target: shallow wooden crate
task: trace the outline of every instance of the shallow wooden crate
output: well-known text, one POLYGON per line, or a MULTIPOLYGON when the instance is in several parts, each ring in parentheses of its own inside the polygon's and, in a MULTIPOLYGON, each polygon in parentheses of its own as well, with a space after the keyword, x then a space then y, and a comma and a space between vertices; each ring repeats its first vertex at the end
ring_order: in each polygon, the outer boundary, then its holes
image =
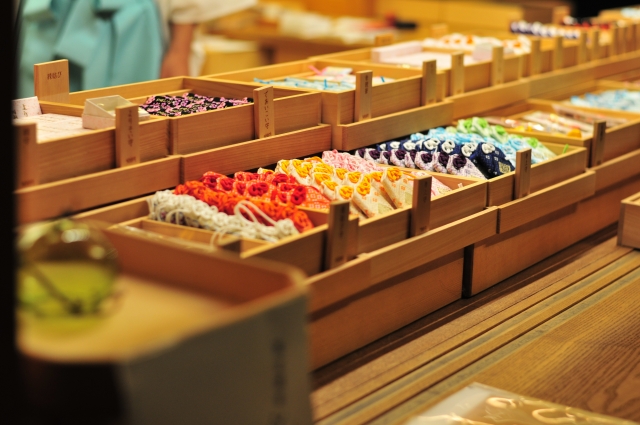
POLYGON ((22 224, 49 219, 121 201, 175 186, 180 183, 180 157, 170 157, 122 168, 88 174, 83 176, 17 189, 14 193, 14 197, 17 207, 17 224, 22 224))
MULTIPOLYGON (((431 224, 428 232, 409 238, 409 209, 395 211, 388 215, 349 223, 347 254, 351 261, 327 270, 324 265, 325 238, 330 230, 323 224, 310 232, 270 245, 246 241, 234 246, 241 258, 258 258, 294 264, 310 275, 306 282, 310 289, 310 322, 312 367, 317 368, 389 333, 461 297, 464 247, 496 233, 497 208, 485 209, 486 183, 452 176, 438 176, 445 184, 463 187, 431 200, 431 224), (372 309, 379 311, 375 318, 361 319, 372 309)), ((185 242, 207 244, 213 233, 195 229, 176 229, 177 226, 140 220, 140 213, 145 210, 145 198, 91 212, 77 217, 128 223, 138 226, 160 227, 164 235, 182 238, 185 242)), ((322 220, 321 213, 313 213, 313 220, 322 220)))
MULTIPOLYGON (((528 83, 522 80, 523 56, 510 55, 505 57, 496 65, 491 61, 484 61, 472 64, 461 66, 461 71, 456 71, 459 77, 452 77, 454 71, 450 69, 442 69, 437 72, 436 90, 437 98, 451 100, 454 104, 453 119, 466 115, 478 113, 485 109, 494 108, 525 99, 529 96, 528 83), (452 82, 452 78, 456 78, 456 82, 452 82)), ((316 57, 317 60, 339 60, 359 66, 394 66, 386 64, 378 64, 371 62, 371 48, 365 48, 351 51, 316 57)), ((449 50, 438 50, 437 53, 456 53, 449 50)), ((418 72, 418 68, 413 68, 418 72)))
MULTIPOLYGON (((43 184, 96 172, 109 170, 116 167, 115 152, 115 127, 112 127, 77 136, 45 141, 38 143, 38 157, 37 166, 39 178, 39 183, 43 184)), ((166 119, 156 118, 140 122, 140 162, 146 162, 167 157, 170 152, 169 125, 166 119)), ((43 114, 48 113, 80 117, 83 111, 82 107, 43 101, 39 103, 43 114)))
MULTIPOLYGON (((588 152, 587 157, 588 165, 593 166, 597 165, 598 161, 608 161, 614 158, 640 148, 640 121, 637 115, 621 111, 609 110, 598 111, 609 116, 628 119, 627 123, 606 130, 602 139, 596 141, 599 145, 597 153, 592 156, 592 149, 594 142, 593 137, 572 137, 561 135, 555 135, 536 132, 522 132, 507 128, 505 129, 510 133, 534 137, 546 144, 548 142, 560 145, 566 145, 586 148, 588 152)), ((518 103, 507 107, 485 112, 482 116, 496 116, 514 118, 518 118, 527 113, 535 111, 554 112, 553 105, 558 102, 538 99, 531 99, 525 102, 518 103)), ((574 109, 585 110, 589 109, 570 105, 574 109)))
POLYGON ((622 200, 620 210, 620 217, 618 227, 618 244, 635 248, 640 249, 640 193, 635 194, 622 200))
POLYGON ((149 240, 135 233, 121 229, 104 231, 117 250, 121 272, 116 281, 117 300, 115 305, 97 317, 38 318, 20 314, 17 344, 22 359, 23 383, 30 404, 47 416, 73 422, 95 418, 132 423, 169 423, 186 420, 190 423, 201 423, 215 417, 215 423, 257 423, 275 412, 305 424, 311 424, 308 374, 308 339, 306 329, 306 293, 301 272, 290 267, 270 264, 259 260, 240 260, 234 255, 224 252, 211 252, 193 247, 187 251, 162 240, 149 240), (285 402, 257 403, 256 400, 274 400, 284 396, 285 402), (273 386, 274 373, 283 380, 279 386, 273 386), (274 364, 288 365, 274 371, 274 364))
POLYGON ((600 45, 598 54, 589 49, 588 61, 580 64, 576 63, 571 65, 567 65, 561 69, 535 75, 527 74, 530 84, 530 92, 532 97, 544 97, 548 94, 561 91, 570 86, 574 86, 578 84, 587 84, 595 79, 602 78, 606 78, 607 76, 630 71, 640 67, 640 52, 636 49, 640 48, 640 44, 632 50, 617 54, 612 56, 608 51, 608 45, 600 45), (597 54, 597 58, 592 55, 597 54))
MULTIPOLYGON (((347 90, 339 92, 331 92, 308 89, 308 91, 318 93, 322 96, 322 122, 332 125, 332 134, 333 145, 335 149, 349 150, 408 134, 430 126, 437 126, 450 120, 451 105, 445 102, 430 103, 426 102, 422 93, 423 75, 421 70, 411 70, 391 66, 358 64, 336 61, 327 61, 305 60, 210 76, 206 78, 212 78, 237 81, 252 81, 255 77, 263 80, 280 79, 289 76, 301 77, 314 75, 309 66, 321 69, 330 66, 351 67, 355 72, 364 71, 372 71, 374 76, 382 76, 396 79, 394 81, 372 86, 369 101, 370 111, 367 118, 360 119, 360 114, 356 106, 356 90, 347 90)), ((436 96, 434 100, 441 100, 443 96, 436 96)))
MULTIPOLYGON (((171 152, 175 154, 186 154, 252 140, 258 138, 255 129, 254 104, 248 104, 212 111, 208 111, 176 117, 167 117, 170 126, 171 152)), ((70 102, 74 104, 84 104, 85 99, 116 94, 141 105, 150 95, 180 95, 190 91, 200 95, 236 98, 254 97, 254 90, 263 86, 257 84, 182 77, 166 79, 86 91, 70 93, 70 102)), ((273 100, 274 136, 314 127, 320 122, 320 95, 287 88, 273 87, 273 100)))
MULTIPOLYGON (((409 65, 398 65, 387 63, 375 62, 372 58, 372 48, 363 48, 361 49, 353 50, 312 57, 312 59, 325 61, 329 61, 333 60, 356 63, 360 65, 396 67, 413 69, 419 73, 422 69, 409 65)), ((464 66, 464 90, 465 92, 487 87, 491 85, 492 66, 491 61, 479 61, 464 66)), ((515 81, 521 78, 523 69, 522 66, 523 57, 518 55, 508 55, 504 57, 503 68, 503 82, 510 82, 515 81)), ((450 68, 440 68, 438 71, 438 92, 448 96, 451 95, 447 86, 451 73, 450 68)), ((453 49, 423 48, 422 52, 429 53, 427 52, 450 54, 460 51, 453 49)))
MULTIPOLYGON (((593 76, 593 78, 586 79, 585 81, 579 81, 567 82, 563 85, 552 90, 549 90, 543 93, 532 95, 532 97, 543 99, 559 101, 566 101, 573 96, 580 96, 586 93, 596 93, 609 90, 627 89, 633 91, 637 90, 633 87, 630 87, 623 82, 606 80, 606 76, 600 77, 593 76)), ((640 54, 634 58, 634 65, 633 69, 640 68, 640 54)), ((617 111, 614 109, 606 109, 609 111, 617 111)), ((587 108, 590 109, 598 109, 596 108, 587 108)))
POLYGON ((181 182, 200 178, 207 171, 214 171, 224 174, 230 174, 240 170, 254 169, 269 164, 274 164, 283 158, 294 158, 311 156, 320 152, 331 149, 331 129, 329 125, 321 124, 311 128, 251 141, 240 143, 181 156, 181 182))
MULTIPOLYGON (((594 195, 539 218, 521 226, 474 244, 465 250, 465 267, 464 292, 465 296, 472 296, 482 291, 555 253, 616 222, 619 217, 621 200, 640 190, 640 176, 636 175, 597 191, 594 195)), ((597 175, 598 169, 588 172, 597 175)))

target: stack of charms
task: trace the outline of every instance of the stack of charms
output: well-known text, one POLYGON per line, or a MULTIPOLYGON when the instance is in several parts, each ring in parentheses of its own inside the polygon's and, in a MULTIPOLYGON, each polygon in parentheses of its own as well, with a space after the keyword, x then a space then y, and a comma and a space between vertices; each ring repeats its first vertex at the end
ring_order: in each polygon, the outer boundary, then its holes
MULTIPOLYGON (((427 173, 403 171, 395 167, 381 167, 364 160, 335 151, 324 152, 322 159, 317 157, 279 161, 275 170, 259 169, 257 173, 237 172, 233 178, 214 172, 207 172, 200 179, 177 186, 174 191, 159 191, 148 200, 151 219, 166 222, 211 230, 217 233, 226 233, 248 238, 274 241, 312 229, 313 224, 303 209, 328 211, 332 200, 351 200, 351 212, 362 218, 373 217, 399 208, 410 207, 413 199, 413 180, 427 173)), ((432 197, 451 191, 449 187, 433 178, 431 193, 432 197)))
POLYGON ((157 192, 149 201, 150 219, 206 229, 221 233, 228 233, 244 237, 273 241, 311 229, 313 225, 306 213, 297 207, 321 210, 328 210, 330 201, 313 187, 302 185, 286 174, 278 173, 258 173, 238 172, 232 178, 213 172, 207 172, 198 181, 189 181, 182 185, 177 186, 173 192, 169 191, 157 192))
POLYGON ((483 136, 484 140, 502 150, 509 161, 515 166, 516 151, 526 148, 531 148, 532 152, 532 164, 542 162, 558 156, 536 138, 532 137, 525 137, 509 133, 500 125, 490 125, 486 119, 477 117, 459 120, 456 127, 449 127, 445 130, 449 132, 456 132, 459 134, 474 134, 483 136))
POLYGON ((375 163, 478 178, 489 179, 513 171, 515 167, 516 151, 525 148, 532 148, 532 163, 538 163, 557 156, 536 139, 531 137, 523 137, 507 133, 501 126, 490 126, 483 118, 459 120, 457 127, 437 128, 429 130, 427 134, 415 133, 403 139, 378 144, 375 148, 358 149, 353 155, 375 163))
MULTIPOLYGON (((394 167, 381 167, 345 153, 340 153, 334 150, 324 152, 322 158, 314 157, 301 160, 282 160, 277 163, 275 173, 283 173, 293 178, 296 182, 316 188, 331 200, 351 200, 351 212, 362 218, 374 217, 396 209, 411 206, 413 194, 413 180, 417 177, 425 174, 403 171, 394 167)), ((432 178, 432 197, 451 191, 449 187, 432 178)), ((260 169, 258 173, 272 173, 273 171, 260 169)))
POLYGON ((192 93, 186 93, 181 96, 171 96, 159 95, 149 97, 145 103, 141 107, 149 113, 153 115, 173 117, 191 114, 201 112, 248 104, 253 102, 253 99, 245 97, 246 98, 238 99, 219 97, 208 97, 199 95, 192 93))

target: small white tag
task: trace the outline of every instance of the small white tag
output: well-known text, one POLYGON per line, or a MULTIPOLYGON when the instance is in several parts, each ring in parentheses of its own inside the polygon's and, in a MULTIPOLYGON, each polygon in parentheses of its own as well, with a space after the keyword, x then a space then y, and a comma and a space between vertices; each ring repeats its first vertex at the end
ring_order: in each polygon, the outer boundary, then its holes
POLYGON ((18 119, 30 117, 42 114, 38 99, 35 95, 34 97, 12 100, 12 119, 18 119))

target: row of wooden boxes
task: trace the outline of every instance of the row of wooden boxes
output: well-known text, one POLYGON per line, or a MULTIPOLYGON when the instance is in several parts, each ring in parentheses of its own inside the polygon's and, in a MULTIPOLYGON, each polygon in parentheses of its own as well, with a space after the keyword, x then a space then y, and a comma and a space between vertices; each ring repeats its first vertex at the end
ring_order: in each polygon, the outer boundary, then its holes
MULTIPOLYGON (((20 224, 85 210, 76 217, 98 219, 113 225, 108 232, 124 253, 134 238, 147 237, 147 243, 177 244, 185 249, 209 250, 212 233, 149 220, 146 195, 199 177, 208 170, 225 174, 271 165, 282 159, 310 156, 332 148, 350 150, 451 123, 456 119, 480 113, 516 115, 528 110, 550 110, 549 100, 528 100, 530 96, 567 96, 566 80, 580 93, 616 83, 594 82, 596 78, 640 68, 640 53, 634 51, 521 78, 527 57, 504 59, 505 80, 491 78, 497 66, 491 62, 441 72, 425 65, 423 70, 400 69, 382 65, 324 59, 317 59, 204 78, 176 78, 68 94, 68 86, 50 87, 45 80, 35 83, 42 111, 81 116, 85 99, 118 94, 139 104, 152 94, 181 94, 187 91, 216 96, 253 97, 255 104, 173 118, 155 118, 139 125, 140 163, 115 169, 119 128, 101 130, 90 134, 36 144, 30 131, 20 132, 21 145, 31 144, 31 166, 23 167, 25 187, 16 190, 20 224), (307 72, 309 67, 346 66, 396 78, 394 82, 343 93, 325 93, 284 88, 267 89, 251 81, 307 72), (464 82, 459 93, 452 81, 464 82), (510 62, 518 72, 509 73, 510 62)), ((488 181, 433 174, 453 190, 449 193, 379 217, 354 222, 339 205, 327 213, 312 214, 315 230, 268 245, 250 240, 227 240, 221 245, 243 259, 258 258, 291 264, 305 271, 310 297, 308 309, 312 368, 318 368, 397 329, 465 295, 470 297, 617 220, 617 202, 640 188, 640 116, 618 112, 606 112, 629 119, 626 125, 596 131, 591 138, 575 138, 540 135, 539 139, 559 155, 554 159, 531 167, 523 160, 518 170, 488 181)), ((35 76, 66 71, 64 61, 41 65, 35 76)), ((416 199, 426 191, 417 186, 416 199)))

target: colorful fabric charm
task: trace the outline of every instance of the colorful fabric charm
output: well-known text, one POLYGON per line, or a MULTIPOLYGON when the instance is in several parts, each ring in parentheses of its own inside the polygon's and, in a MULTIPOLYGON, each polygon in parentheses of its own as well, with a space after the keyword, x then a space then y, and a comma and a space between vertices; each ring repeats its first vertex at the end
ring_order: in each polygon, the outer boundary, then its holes
POLYGON ((253 99, 249 98, 238 99, 219 97, 211 97, 202 96, 192 93, 186 93, 181 96, 165 96, 161 95, 149 97, 140 107, 145 110, 150 114, 161 116, 173 117, 214 110, 253 103, 253 99))

